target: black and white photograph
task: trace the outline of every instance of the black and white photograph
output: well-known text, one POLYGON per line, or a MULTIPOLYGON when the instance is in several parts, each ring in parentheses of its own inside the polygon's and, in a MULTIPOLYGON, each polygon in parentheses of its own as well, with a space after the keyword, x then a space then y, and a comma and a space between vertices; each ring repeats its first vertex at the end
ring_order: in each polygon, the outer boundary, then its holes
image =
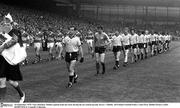
POLYGON ((88 103, 92 104, 99 103, 158 103, 163 106, 169 106, 165 103, 180 103, 180 0, 0 0, 0 103, 15 103, 19 104, 34 103, 88 103))

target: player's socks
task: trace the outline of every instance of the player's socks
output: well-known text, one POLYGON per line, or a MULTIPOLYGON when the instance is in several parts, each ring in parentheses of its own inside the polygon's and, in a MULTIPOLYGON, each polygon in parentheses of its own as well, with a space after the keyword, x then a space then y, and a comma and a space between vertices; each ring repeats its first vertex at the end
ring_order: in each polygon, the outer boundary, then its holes
POLYGON ((77 83, 78 76, 75 72, 74 75, 74 83, 77 83))
POLYGON ((7 90, 6 86, 5 88, 0 88, 0 101, 2 101, 5 97, 7 90))
POLYGON ((96 63, 96 66, 97 74, 99 74, 100 65, 97 61, 96 63))
POLYGON ((72 87, 72 86, 74 75, 69 75, 69 81, 68 86, 69 88, 72 87))
POLYGON ((120 61, 116 60, 115 64, 118 69, 119 67, 119 62, 120 61))
POLYGON ((14 87, 17 91, 18 92, 20 97, 23 97, 24 96, 23 92, 20 87, 19 85, 16 87, 14 87))
POLYGON ((101 62, 102 68, 102 74, 105 74, 105 63, 101 62))

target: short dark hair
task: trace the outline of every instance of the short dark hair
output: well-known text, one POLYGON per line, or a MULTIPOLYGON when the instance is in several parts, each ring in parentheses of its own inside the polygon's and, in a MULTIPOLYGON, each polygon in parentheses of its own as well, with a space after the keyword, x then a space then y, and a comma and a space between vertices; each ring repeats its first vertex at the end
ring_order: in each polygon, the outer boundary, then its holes
POLYGON ((102 26, 98 26, 97 29, 103 30, 103 27, 102 26))

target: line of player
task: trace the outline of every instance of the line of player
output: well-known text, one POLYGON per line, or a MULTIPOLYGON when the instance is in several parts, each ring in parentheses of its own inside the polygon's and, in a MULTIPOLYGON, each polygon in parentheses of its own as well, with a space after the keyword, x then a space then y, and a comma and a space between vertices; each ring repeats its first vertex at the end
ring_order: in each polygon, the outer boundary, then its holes
POLYGON ((172 37, 170 34, 163 32, 156 32, 152 31, 151 33, 147 30, 142 31, 137 31, 134 29, 130 29, 126 28, 122 31, 115 31, 115 32, 108 35, 104 32, 102 27, 100 27, 99 29, 98 27, 98 32, 94 34, 93 33, 92 31, 89 31, 87 36, 86 39, 89 48, 89 52, 96 55, 96 62, 97 76, 99 73, 99 65, 101 62, 102 66, 102 74, 106 73, 105 72, 105 66, 104 62, 105 56, 105 51, 110 47, 112 50, 114 54, 115 62, 113 69, 117 69, 120 67, 119 62, 121 54, 122 52, 124 55, 124 61, 123 65, 125 68, 128 64, 128 62, 129 62, 133 63, 139 61, 137 60, 142 60, 147 58, 151 56, 151 57, 161 53, 165 52, 169 50, 169 45, 171 41, 172 37), (130 58, 132 59, 127 59, 130 58))
MULTIPOLYGON (((89 53, 94 57, 95 55, 96 65, 96 76, 100 75, 100 69, 102 74, 106 73, 105 59, 106 51, 110 48, 114 54, 114 59, 115 63, 113 67, 113 69, 118 69, 120 66, 120 56, 123 54, 124 61, 123 66, 126 67, 129 63, 133 63, 139 61, 137 60, 142 60, 156 55, 165 52, 169 50, 169 45, 171 41, 171 37, 172 36, 167 33, 161 33, 153 32, 152 30, 151 34, 148 30, 141 31, 137 31, 134 29, 130 29, 126 28, 125 27, 123 31, 116 31, 113 33, 109 34, 105 33, 102 26, 98 26, 96 30, 96 32, 89 31, 86 37, 85 38, 88 45, 89 53), (102 69, 99 68, 102 67, 102 69)), ((70 27, 68 32, 64 35, 59 31, 58 30, 56 34, 54 33, 53 33, 51 29, 43 33, 39 31, 33 39, 34 46, 36 53, 37 61, 36 63, 40 61, 41 60, 40 53, 39 53, 42 46, 46 42, 47 42, 47 46, 49 53, 50 59, 54 59, 52 52, 52 51, 55 45, 56 46, 56 50, 58 54, 57 58, 61 58, 63 54, 64 55, 67 67, 67 69, 69 73, 69 80, 67 88, 68 87, 72 87, 73 83, 77 83, 78 76, 76 71, 75 73, 75 69, 77 61, 79 61, 79 56, 81 56, 80 59, 81 64, 84 60, 84 56, 82 46, 81 34, 74 28, 76 27, 70 27)), ((22 33, 22 37, 28 37, 26 35, 22 33)), ((24 41, 28 38, 23 38, 24 41)), ((23 43, 27 45, 27 42, 23 43)))

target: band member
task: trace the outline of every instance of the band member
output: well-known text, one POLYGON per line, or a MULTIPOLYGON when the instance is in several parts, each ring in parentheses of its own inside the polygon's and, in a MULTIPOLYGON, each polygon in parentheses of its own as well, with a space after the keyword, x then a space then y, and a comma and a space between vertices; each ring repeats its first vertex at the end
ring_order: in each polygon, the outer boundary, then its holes
POLYGON ((55 35, 50 27, 49 32, 47 39, 47 46, 50 58, 49 59, 49 60, 53 60, 54 58, 53 54, 53 50, 55 42, 55 35))
POLYGON ((42 40, 43 34, 38 28, 37 31, 34 37, 34 42, 33 40, 34 44, 34 47, 36 55, 36 61, 35 59, 34 63, 37 63, 41 61, 40 50, 42 46, 42 40))
MULTIPOLYGON (((18 81, 22 81, 23 78, 20 70, 19 64, 17 65, 10 65, 1 55, 1 61, 0 70, 1 74, 5 74, 3 75, 7 78, 6 79, 10 84, 11 85, 14 87, 19 94, 20 98, 20 101, 18 102, 23 103, 25 100, 25 94, 21 89, 19 85, 18 81)), ((23 41, 22 43, 21 33, 17 28, 13 27, 13 29, 8 33, 12 38, 9 42, 5 43, 1 48, 0 46, 0 53, 2 53, 4 49, 7 49, 11 47, 17 43, 19 43, 22 48, 23 46, 23 41)))
POLYGON ((88 46, 88 53, 91 54, 92 54, 93 48, 93 40, 94 36, 92 31, 89 31, 86 37, 86 39, 88 46))
POLYGON ((55 42, 56 50, 57 55, 58 54, 56 58, 57 59, 61 59, 62 58, 62 54, 61 56, 63 50, 62 41, 64 37, 62 33, 61 34, 60 30, 56 31, 58 32, 55 39, 56 44, 55 42))
POLYGON ((131 36, 130 41, 131 47, 132 59, 132 63, 137 61, 138 57, 137 59, 137 41, 138 35, 136 34, 134 29, 132 29, 131 32, 131 36))
POLYGON ((130 39, 131 35, 129 33, 129 29, 127 28, 124 29, 123 42, 124 55, 124 57, 125 55, 124 60, 123 66, 126 67, 128 65, 128 61, 130 46, 130 39))
POLYGON ((70 30, 67 36, 63 39, 63 43, 64 47, 63 49, 65 50, 65 59, 67 67, 69 74, 69 82, 67 87, 72 87, 73 83, 77 83, 77 80, 78 76, 76 72, 75 71, 75 67, 78 60, 78 56, 79 52, 81 56, 80 62, 82 63, 84 61, 83 54, 83 50, 82 50, 80 38, 76 36, 76 34, 74 30, 70 29, 70 30))
MULTIPOLYGON (((9 33, 12 29, 12 25, 13 21, 12 16, 8 13, 9 14, 5 15, 3 20, 0 25, 0 33, 5 34, 5 33, 9 33)), ((3 73, 2 74, 0 70, 0 87, 1 91, 0 92, 3 91, 7 91, 5 90, 6 88, 6 78, 4 74, 3 73)), ((4 60, 3 59, 3 56, 2 58, 0 54, 0 61, 4 60)), ((0 68, 2 66, 1 63, 3 62, 0 62, 0 68)))
POLYGON ((122 38, 122 34, 121 34, 117 31, 116 31, 114 36, 112 36, 112 41, 111 42, 113 47, 113 51, 115 59, 115 64, 113 68, 114 69, 120 68, 119 67, 119 61, 122 49, 122 40, 123 42, 122 38))
POLYGON ((95 33, 94 40, 94 49, 96 60, 96 67, 97 73, 94 75, 99 75, 100 67, 100 62, 102 66, 102 74, 105 74, 105 59, 104 61, 105 57, 105 51, 108 46, 110 43, 110 41, 108 35, 104 32, 103 31, 103 27, 101 26, 99 26, 98 25, 97 30, 99 32, 95 33))

